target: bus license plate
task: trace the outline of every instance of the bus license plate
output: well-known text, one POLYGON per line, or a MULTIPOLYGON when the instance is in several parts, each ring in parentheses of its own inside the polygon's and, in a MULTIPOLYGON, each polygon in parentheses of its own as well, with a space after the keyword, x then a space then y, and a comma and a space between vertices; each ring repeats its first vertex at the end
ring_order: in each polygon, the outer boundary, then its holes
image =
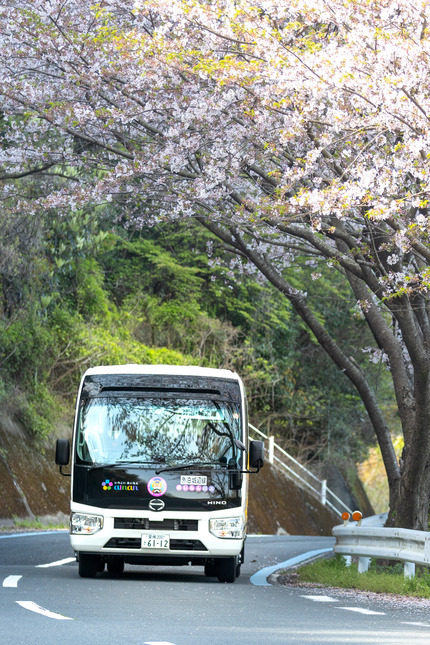
POLYGON ((152 534, 143 534, 142 537, 141 547, 151 549, 169 549, 170 545, 170 535, 152 534))

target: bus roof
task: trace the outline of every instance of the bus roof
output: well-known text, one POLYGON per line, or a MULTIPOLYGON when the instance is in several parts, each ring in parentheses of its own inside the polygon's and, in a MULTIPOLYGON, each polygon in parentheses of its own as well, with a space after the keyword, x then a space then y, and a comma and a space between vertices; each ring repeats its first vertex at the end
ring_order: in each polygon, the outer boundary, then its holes
POLYGON ((151 375, 194 376, 240 380, 238 374, 232 371, 225 369, 208 368, 196 366, 164 365, 151 365, 128 364, 124 365, 97 366, 90 368, 85 372, 84 376, 113 374, 111 375, 125 375, 129 374, 138 375, 151 375))

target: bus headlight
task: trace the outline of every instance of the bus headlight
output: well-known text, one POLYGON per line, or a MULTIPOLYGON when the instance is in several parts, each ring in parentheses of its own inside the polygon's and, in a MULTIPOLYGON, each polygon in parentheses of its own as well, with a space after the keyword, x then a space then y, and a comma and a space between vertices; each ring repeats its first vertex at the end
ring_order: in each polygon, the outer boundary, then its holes
POLYGON ((244 536, 244 524, 241 516, 236 518, 218 518, 209 520, 209 532, 219 538, 231 538, 242 539, 244 536))
POLYGON ((70 533, 75 534, 93 534, 102 529, 103 527, 103 516, 93 515, 82 513, 75 513, 75 512, 71 514, 70 527, 70 533))

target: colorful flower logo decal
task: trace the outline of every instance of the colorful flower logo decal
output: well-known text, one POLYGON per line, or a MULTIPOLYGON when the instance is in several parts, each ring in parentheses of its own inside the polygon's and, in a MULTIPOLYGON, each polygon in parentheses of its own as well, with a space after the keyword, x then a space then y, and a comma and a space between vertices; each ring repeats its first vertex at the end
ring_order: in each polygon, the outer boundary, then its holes
POLYGON ((113 486, 113 482, 108 479, 107 479, 101 483, 103 490, 111 490, 112 486, 113 486))
POLYGON ((160 497, 166 492, 167 488, 167 482, 161 477, 156 476, 152 478, 148 481, 147 487, 149 494, 155 497, 160 497))

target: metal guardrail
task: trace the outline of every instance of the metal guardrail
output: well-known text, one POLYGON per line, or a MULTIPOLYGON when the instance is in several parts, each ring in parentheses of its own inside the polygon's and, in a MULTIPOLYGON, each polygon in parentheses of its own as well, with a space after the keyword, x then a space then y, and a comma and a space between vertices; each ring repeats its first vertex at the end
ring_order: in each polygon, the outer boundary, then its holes
POLYGON ((317 477, 283 449, 274 441, 274 437, 269 437, 253 425, 248 424, 251 434, 256 434, 265 440, 269 463, 278 465, 283 468, 287 477, 292 480, 299 486, 308 491, 324 505, 327 506, 336 513, 340 515, 345 511, 352 514, 352 510, 332 491, 327 486, 326 480, 321 480, 317 477), (275 452, 281 455, 279 458, 275 452))
POLYGON ((375 517, 385 521, 387 514, 379 515, 357 523, 347 523, 333 528, 333 534, 337 540, 333 552, 346 556, 358 556, 358 570, 360 574, 368 569, 371 557, 402 561, 404 564, 404 577, 413 577, 415 573, 415 565, 430 565, 430 533, 426 532, 400 528, 388 528, 381 526, 375 526, 379 521, 371 522, 375 517))

